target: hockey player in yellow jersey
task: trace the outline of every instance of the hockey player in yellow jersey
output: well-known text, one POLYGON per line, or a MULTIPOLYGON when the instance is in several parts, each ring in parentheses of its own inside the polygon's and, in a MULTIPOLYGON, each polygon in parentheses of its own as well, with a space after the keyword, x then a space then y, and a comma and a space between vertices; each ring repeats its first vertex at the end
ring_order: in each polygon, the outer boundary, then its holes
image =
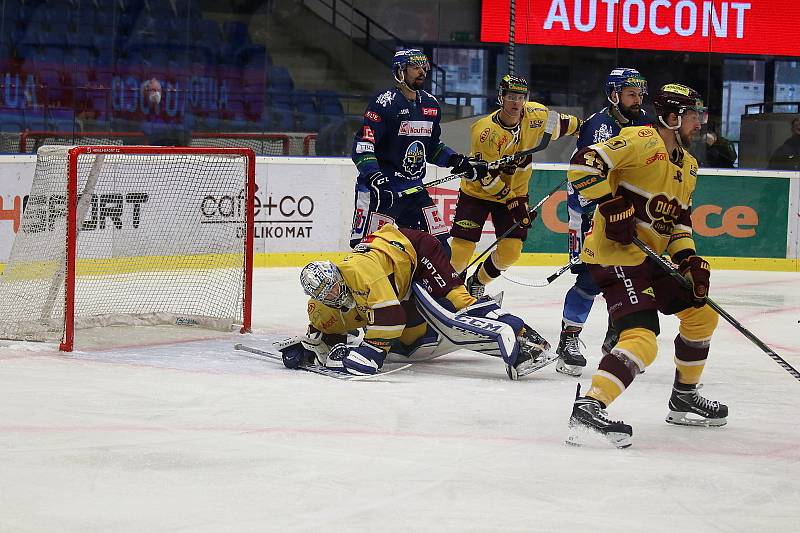
POLYGON ((429 233, 387 224, 363 239, 349 256, 338 262, 316 261, 306 266, 301 273, 301 286, 311 298, 308 304, 309 331, 306 336, 281 347, 284 363, 291 368, 316 361, 327 366, 358 375, 374 374, 380 369, 389 350, 406 356, 422 342, 434 341, 437 332, 447 331, 448 341, 458 344, 459 330, 470 330, 468 337, 481 336, 498 351, 486 352, 503 357, 509 378, 516 379, 555 361, 555 354, 549 351, 550 345, 521 319, 501 309, 493 299, 478 300, 470 295, 453 269, 441 243, 429 233), (347 345, 347 331, 364 327, 365 333, 362 342, 347 345), (423 317, 419 309, 420 301, 434 310, 423 317), (506 335, 500 346, 494 341, 501 330, 506 335))
POLYGON ((632 430, 629 425, 609 419, 605 410, 656 357, 659 328, 658 312, 676 315, 680 322, 679 333, 674 340, 676 369, 667 422, 686 425, 720 426, 726 424, 727 406, 698 395, 699 382, 709 350, 710 341, 719 317, 705 302, 709 287, 709 264, 696 254, 690 215, 698 168, 697 160, 686 150, 705 122, 706 110, 698 92, 684 85, 668 83, 655 94, 656 126, 627 127, 616 136, 578 151, 572 158, 568 178, 577 192, 598 204, 591 229, 586 236, 581 257, 604 295, 610 315, 619 333, 619 342, 601 361, 585 396, 577 395, 570 420, 569 442, 579 444, 582 430, 588 430, 602 434, 619 448, 631 445, 632 430), (691 284, 691 289, 685 289, 656 265, 632 242, 634 235, 660 254, 667 253, 691 284))
MULTIPOLYGON (((532 222, 528 204, 528 186, 532 173, 532 156, 528 155, 491 171, 483 178, 462 179, 451 235, 451 261, 456 271, 463 272, 474 252, 489 214, 491 214, 497 237, 516 227, 507 237, 500 240, 495 250, 475 271, 466 284, 471 294, 478 296, 483 294, 486 284, 498 277, 518 260, 532 222)), ((471 128, 471 153, 474 158, 491 162, 538 146, 543 137, 549 109, 541 104, 528 101, 528 85, 526 79, 507 74, 501 80, 498 90, 500 109, 476 121, 471 128)), ((577 135, 581 122, 577 117, 562 114, 551 139, 577 135)))

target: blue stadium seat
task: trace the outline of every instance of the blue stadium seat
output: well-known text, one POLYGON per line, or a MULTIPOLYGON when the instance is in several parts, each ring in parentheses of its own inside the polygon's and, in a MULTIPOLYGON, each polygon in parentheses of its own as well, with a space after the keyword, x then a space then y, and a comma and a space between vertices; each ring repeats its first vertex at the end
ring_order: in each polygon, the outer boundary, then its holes
POLYGON ((277 66, 269 66, 267 74, 267 81, 269 87, 281 92, 291 92, 294 88, 294 84, 288 71, 285 67, 277 66))
POLYGON ((319 127, 319 115, 313 97, 312 93, 302 90, 295 90, 292 96, 292 101, 296 119, 296 128, 301 131, 317 131, 319 127))

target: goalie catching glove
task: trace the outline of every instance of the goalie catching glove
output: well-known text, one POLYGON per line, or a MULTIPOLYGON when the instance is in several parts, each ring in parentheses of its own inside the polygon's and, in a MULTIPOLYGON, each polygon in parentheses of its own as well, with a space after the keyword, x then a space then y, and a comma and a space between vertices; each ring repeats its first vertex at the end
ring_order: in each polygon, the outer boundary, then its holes
POLYGON ((483 160, 471 158, 460 154, 453 154, 450 158, 447 166, 451 167, 454 174, 459 174, 469 181, 480 181, 484 179, 488 173, 488 164, 483 160))

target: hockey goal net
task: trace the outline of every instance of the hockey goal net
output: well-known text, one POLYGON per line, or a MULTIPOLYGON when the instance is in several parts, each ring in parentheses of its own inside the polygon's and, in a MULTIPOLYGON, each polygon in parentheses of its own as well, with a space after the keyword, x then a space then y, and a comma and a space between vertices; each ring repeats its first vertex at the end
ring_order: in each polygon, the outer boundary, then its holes
POLYGON ((254 155, 251 149, 201 148, 170 148, 139 146, 43 146, 38 150, 33 183, 19 229, 0 280, 0 339, 59 341, 61 350, 72 351, 75 329, 121 326, 158 325, 249 331, 252 294, 252 265, 255 175, 254 155))

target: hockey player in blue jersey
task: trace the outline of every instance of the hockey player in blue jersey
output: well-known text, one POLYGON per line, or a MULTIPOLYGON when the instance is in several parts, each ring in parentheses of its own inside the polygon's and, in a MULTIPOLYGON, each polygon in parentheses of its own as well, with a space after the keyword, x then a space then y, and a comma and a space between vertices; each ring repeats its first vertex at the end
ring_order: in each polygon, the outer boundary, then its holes
MULTIPOLYGON (((579 335, 587 319, 595 298, 600 292, 584 264, 578 263, 584 235, 589 229, 596 204, 584 200, 568 183, 569 243, 569 254, 573 264, 570 270, 577 275, 576 280, 565 296, 562 321, 562 330, 557 351, 559 358, 556 368, 558 372, 579 377, 586 362, 579 346, 579 335)), ((642 108, 643 99, 647 92, 647 80, 634 68, 614 68, 608 76, 605 85, 605 91, 609 105, 595 113, 582 124, 577 143, 578 150, 590 145, 604 141, 618 134, 623 127, 649 125, 652 121, 642 108)), ((610 321, 603 345, 603 350, 606 354, 616 343, 617 336, 610 321)))
POLYGON ((437 99, 422 88, 430 67, 426 55, 418 49, 404 49, 395 53, 392 63, 392 71, 396 86, 379 93, 368 106, 364 114, 362 127, 355 133, 351 156, 359 172, 355 189, 355 205, 350 244, 353 248, 365 236, 375 232, 386 223, 427 232, 437 237, 449 256, 448 229, 443 217, 427 191, 423 190, 409 196, 400 196, 400 191, 422 184, 427 163, 453 168, 453 172, 469 179, 480 179, 488 173, 487 164, 457 153, 440 141, 441 110, 437 99))

